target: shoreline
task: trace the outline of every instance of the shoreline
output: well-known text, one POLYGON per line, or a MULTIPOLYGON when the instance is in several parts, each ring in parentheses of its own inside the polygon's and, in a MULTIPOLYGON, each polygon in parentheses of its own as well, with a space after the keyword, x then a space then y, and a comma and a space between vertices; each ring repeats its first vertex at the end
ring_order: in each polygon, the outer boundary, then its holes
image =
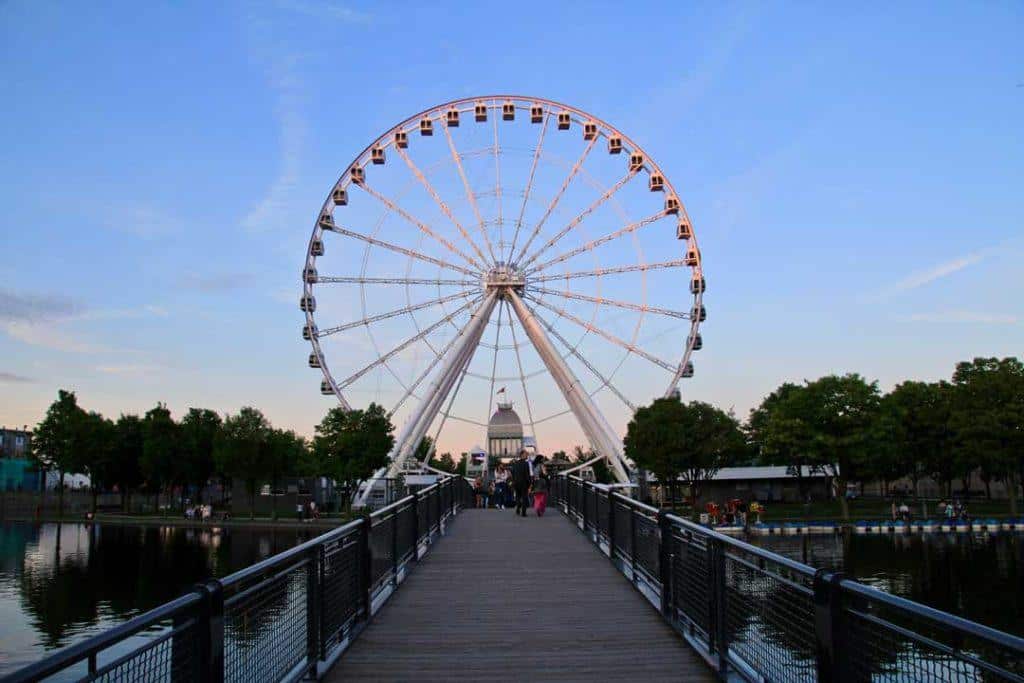
POLYGON ((274 520, 269 518, 231 518, 227 520, 212 519, 205 521, 173 517, 165 517, 99 514, 92 521, 82 516, 69 516, 43 515, 38 517, 31 515, 13 515, 0 518, 0 522, 65 523, 133 526, 178 527, 200 529, 226 528, 238 528, 288 530, 312 529, 328 531, 348 523, 351 519, 330 518, 306 521, 283 519, 274 520))

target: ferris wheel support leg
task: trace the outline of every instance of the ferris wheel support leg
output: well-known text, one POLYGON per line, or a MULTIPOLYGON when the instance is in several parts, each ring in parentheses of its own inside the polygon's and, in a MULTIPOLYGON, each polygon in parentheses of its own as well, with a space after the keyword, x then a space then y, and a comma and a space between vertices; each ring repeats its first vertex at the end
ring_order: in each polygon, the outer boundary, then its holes
POLYGON ((490 292, 474 312, 470 320, 460 333, 460 339, 449 351, 437 376, 425 390, 423 399, 405 423, 388 455, 390 463, 388 467, 377 472, 365 482, 353 502, 353 507, 362 508, 368 503, 373 491, 382 480, 396 477, 410 455, 414 453, 464 368, 470 361, 479 343, 497 301, 497 292, 490 292))
POLYGON ((555 348, 540 323, 514 290, 508 289, 506 296, 531 342, 561 391, 594 450, 606 458, 617 480, 623 484, 630 481, 620 440, 597 407, 590 395, 584 390, 578 379, 555 348))

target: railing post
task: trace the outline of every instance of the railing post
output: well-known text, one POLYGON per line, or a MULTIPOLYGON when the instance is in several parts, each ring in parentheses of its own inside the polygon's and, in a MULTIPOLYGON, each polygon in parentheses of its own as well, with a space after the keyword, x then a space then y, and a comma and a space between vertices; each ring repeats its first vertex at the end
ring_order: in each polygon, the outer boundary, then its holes
POLYGON ((725 558, 725 551, 721 541, 714 539, 709 539, 709 547, 712 563, 710 576, 712 583, 712 588, 710 592, 712 599, 713 628, 718 665, 718 676, 723 679, 727 676, 728 668, 728 639, 726 615, 727 609, 725 558))
POLYGON ((364 614, 364 620, 369 621, 372 615, 372 560, 370 538, 372 526, 372 521, 369 514, 364 514, 362 518, 362 524, 360 528, 360 547, 361 553, 360 584, 365 603, 364 614))
POLYGON ((195 591, 202 596, 195 622, 197 631, 196 636, 197 657, 195 679, 203 683, 223 683, 224 677, 223 644, 223 620, 224 600, 222 584, 217 579, 211 579, 195 586, 195 591))
POLYGON ((614 494, 611 488, 607 488, 608 505, 607 520, 607 530, 609 549, 609 557, 613 564, 615 559, 615 527, 614 494))
POLYGON ((587 481, 582 481, 580 489, 580 502, 581 500, 583 530, 588 539, 590 538, 588 525, 586 491, 587 481))
POLYGON ((658 522, 660 538, 659 549, 659 572, 661 584, 661 613, 672 622, 673 618, 671 613, 672 599, 672 549, 673 545, 672 536, 672 526, 667 514, 663 509, 658 511, 658 522))
POLYGON ((830 574, 824 570, 817 570, 813 582, 815 615, 817 681, 842 681, 848 679, 848 672, 843 657, 847 644, 843 642, 843 615, 841 598, 840 581, 844 578, 842 573, 830 574))
POLYGON ((315 680, 317 663, 321 656, 321 644, 320 639, 321 633, 320 606, 322 602, 320 574, 320 554, 322 549, 322 545, 315 545, 309 550, 308 557, 306 589, 307 630, 307 665, 308 677, 315 680))
POLYGON ((436 516, 438 528, 438 536, 441 537, 443 528, 442 521, 442 514, 443 510, 440 492, 440 488, 435 490, 434 494, 436 501, 436 516))

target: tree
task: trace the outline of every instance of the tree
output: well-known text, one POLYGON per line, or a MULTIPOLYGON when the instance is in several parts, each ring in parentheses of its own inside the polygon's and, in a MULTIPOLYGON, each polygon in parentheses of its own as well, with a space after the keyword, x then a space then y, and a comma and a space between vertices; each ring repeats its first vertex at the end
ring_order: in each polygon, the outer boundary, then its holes
POLYGON ((307 449, 306 439, 297 435, 294 431, 277 429, 272 428, 268 431, 266 440, 264 444, 265 452, 263 459, 263 468, 270 484, 272 503, 272 518, 277 519, 276 493, 281 479, 291 473, 295 472, 299 462, 303 460, 307 449))
POLYGON ((848 482, 858 481, 874 451, 878 449, 878 421, 880 414, 880 396, 876 382, 869 383, 855 372, 843 376, 829 375, 807 384, 811 437, 809 449, 816 465, 833 478, 838 490, 843 519, 849 519, 849 509, 846 494, 848 482))
POLYGON ((179 426, 173 419, 165 404, 159 403, 146 413, 142 421, 143 445, 140 463, 141 470, 146 480, 147 487, 155 493, 154 511, 159 511, 159 499, 161 490, 174 482, 178 473, 179 437, 179 426))
POLYGON ((673 482, 680 478, 687 483, 694 499, 699 495, 701 483, 714 477, 720 468, 731 464, 746 454, 746 443, 737 421, 733 416, 709 404, 697 401, 683 403, 674 398, 657 399, 649 406, 639 408, 628 426, 624 442, 626 455, 639 465, 653 472, 661 482, 673 482))
POLYGON ((946 382, 932 383, 907 381, 898 385, 882 399, 881 407, 883 418, 888 424, 892 445, 891 456, 896 462, 893 469, 910 478, 914 494, 918 494, 919 480, 930 475, 946 485, 953 477, 950 460, 951 446, 949 386, 946 382))
POLYGON ((77 444, 80 434, 80 427, 85 412, 79 407, 74 393, 64 390, 59 390, 57 399, 50 405, 44 418, 35 428, 31 444, 33 456, 45 470, 55 470, 59 471, 58 496, 58 515, 63 516, 63 499, 65 474, 81 469, 80 451, 77 444))
POLYGON ((951 421, 956 434, 954 444, 955 460, 961 463, 961 468, 981 467, 987 475, 1005 481, 1012 515, 1018 515, 1018 496, 1024 472, 1024 364, 1017 358, 976 358, 972 361, 959 363, 954 371, 952 396, 951 421))
POLYGON ((109 489, 116 484, 117 472, 114 458, 115 438, 115 428, 113 423, 98 413, 91 411, 81 417, 79 425, 78 445, 79 457, 84 470, 89 473, 92 498, 92 513, 96 514, 98 493, 102 489, 109 489))
POLYGON ((244 481, 246 492, 249 498, 250 519, 254 518, 255 497, 257 485, 267 474, 266 459, 267 448, 266 444, 271 425, 260 411, 252 407, 243 407, 237 415, 230 415, 225 418, 214 448, 214 457, 217 468, 228 476, 244 481))
POLYGON ((432 458, 430 465, 436 469, 453 474, 457 472, 457 468, 458 466, 450 452, 445 452, 438 457, 432 458))
POLYGON ((384 408, 372 402, 365 410, 358 409, 346 411, 340 407, 332 408, 317 427, 312 449, 334 478, 345 485, 350 491, 354 491, 359 482, 365 480, 377 470, 387 465, 389 453, 394 444, 393 427, 384 408))
POLYGON ((113 442, 111 452, 111 467, 114 472, 113 479, 120 491, 122 511, 127 511, 130 492, 140 486, 143 480, 141 465, 144 439, 142 420, 136 415, 126 415, 122 414, 114 425, 113 442))
POLYGON ((434 453, 435 446, 433 438, 425 434, 414 452, 413 457, 417 463, 426 462, 434 453))
POLYGON ((762 401, 761 405, 752 410, 748 420, 747 431, 751 446, 757 453, 756 460, 763 465, 783 464, 787 466, 787 472, 797 480, 797 485, 802 501, 807 497, 807 476, 821 470, 812 453, 811 407, 809 403, 809 393, 806 386, 789 383, 784 383, 762 401))
POLYGON ((213 453, 222 422, 220 417, 214 410, 191 408, 181 421, 181 463, 179 468, 183 484, 197 486, 197 501, 201 502, 202 491, 215 470, 213 453))

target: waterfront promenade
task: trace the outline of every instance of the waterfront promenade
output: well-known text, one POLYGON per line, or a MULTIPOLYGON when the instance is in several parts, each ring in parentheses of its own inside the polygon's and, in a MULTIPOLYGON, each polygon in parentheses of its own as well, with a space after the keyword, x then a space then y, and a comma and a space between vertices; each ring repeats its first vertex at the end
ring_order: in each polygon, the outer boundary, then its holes
POLYGON ((473 681, 478 680, 577 680, 714 681, 710 668, 613 566, 557 509, 549 509, 545 517, 517 518, 511 510, 466 510, 459 514, 448 533, 419 564, 328 675, 328 681, 365 680, 473 681))

